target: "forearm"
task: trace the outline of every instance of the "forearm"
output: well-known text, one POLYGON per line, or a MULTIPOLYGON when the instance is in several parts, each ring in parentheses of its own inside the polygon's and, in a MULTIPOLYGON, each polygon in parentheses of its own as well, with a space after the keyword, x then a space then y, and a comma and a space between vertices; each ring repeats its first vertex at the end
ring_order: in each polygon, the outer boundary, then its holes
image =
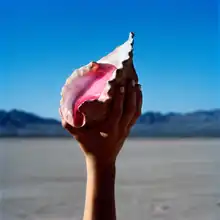
POLYGON ((90 159, 86 161, 87 171, 87 176, 86 197, 84 215, 83 220, 116 220, 115 199, 115 164, 112 164, 104 166, 97 165, 97 163, 93 160, 90 159))

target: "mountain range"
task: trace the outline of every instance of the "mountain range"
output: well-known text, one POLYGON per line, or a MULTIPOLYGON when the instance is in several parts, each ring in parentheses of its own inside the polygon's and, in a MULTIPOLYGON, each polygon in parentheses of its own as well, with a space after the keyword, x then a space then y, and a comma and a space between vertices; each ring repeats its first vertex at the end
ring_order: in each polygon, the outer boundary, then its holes
MULTIPOLYGON (((159 112, 147 112, 142 115, 138 120, 136 124, 132 129, 130 135, 132 137, 142 137, 140 138, 149 137, 220 137, 220 109, 213 109, 215 110, 199 111, 192 112, 186 113, 171 113, 163 114, 159 112)), ((15 110, 8 111, 0 110, 0 137, 66 137, 70 136, 62 127, 60 121, 50 118, 44 118, 34 114, 19 110, 15 110)))

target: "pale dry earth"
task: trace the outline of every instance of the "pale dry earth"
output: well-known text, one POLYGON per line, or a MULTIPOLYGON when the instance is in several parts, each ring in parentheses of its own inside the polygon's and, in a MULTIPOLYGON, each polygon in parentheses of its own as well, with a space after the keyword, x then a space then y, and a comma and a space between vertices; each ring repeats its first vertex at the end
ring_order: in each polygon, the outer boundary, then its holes
MULTIPOLYGON (((128 140, 118 159, 117 168, 117 174, 116 193, 118 220, 220 220, 220 139, 186 139, 162 140, 128 140)), ((0 139, 0 220, 81 220, 83 212, 86 174, 83 157, 76 143, 71 139, 0 139)))

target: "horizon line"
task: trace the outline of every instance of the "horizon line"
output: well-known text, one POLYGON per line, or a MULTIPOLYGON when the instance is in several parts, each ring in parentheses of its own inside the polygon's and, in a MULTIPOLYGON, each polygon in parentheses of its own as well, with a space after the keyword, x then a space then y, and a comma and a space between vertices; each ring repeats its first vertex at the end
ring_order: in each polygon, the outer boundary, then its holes
MULTIPOLYGON (((187 114, 199 112, 203 112, 216 111, 220 111, 220 107, 215 107, 217 108, 205 109, 201 109, 193 110, 185 112, 171 111, 164 112, 156 110, 149 110, 142 112, 141 116, 142 115, 143 115, 147 113, 159 113, 164 115, 169 114, 173 114, 171 113, 178 114, 183 114, 181 115, 187 114)), ((27 114, 32 114, 39 117, 47 119, 53 119, 58 120, 58 119, 54 117, 44 116, 39 114, 35 112, 30 111, 22 109, 13 108, 9 110, 1 109, 0 110, 0 111, 4 111, 8 113, 14 111, 23 112, 27 114)))

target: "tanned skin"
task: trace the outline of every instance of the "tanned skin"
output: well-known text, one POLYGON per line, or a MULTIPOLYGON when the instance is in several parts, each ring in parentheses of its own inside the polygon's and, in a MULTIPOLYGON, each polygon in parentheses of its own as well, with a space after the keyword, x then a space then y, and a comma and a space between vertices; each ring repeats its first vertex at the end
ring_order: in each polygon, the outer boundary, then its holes
POLYGON ((94 127, 83 126, 82 128, 75 128, 63 121, 62 124, 65 129, 74 136, 83 152, 87 170, 87 179, 84 215, 83 220, 116 220, 115 193, 116 162, 116 158, 123 146, 124 142, 128 136, 131 128, 135 123, 137 119, 141 114, 142 100, 142 94, 140 86, 133 81, 129 81, 126 86, 118 86, 115 91, 113 96, 111 113, 105 121, 94 127))

